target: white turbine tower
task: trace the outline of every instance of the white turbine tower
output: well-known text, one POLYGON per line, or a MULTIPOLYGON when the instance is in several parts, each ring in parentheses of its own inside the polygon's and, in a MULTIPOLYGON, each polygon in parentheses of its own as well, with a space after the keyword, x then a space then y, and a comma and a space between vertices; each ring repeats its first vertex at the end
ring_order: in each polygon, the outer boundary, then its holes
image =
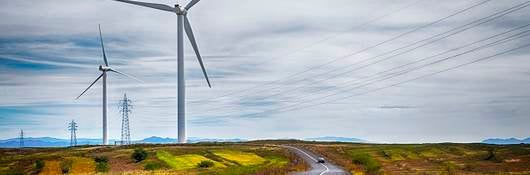
POLYGON ((133 79, 142 82, 142 81, 134 77, 121 72, 111 68, 109 65, 106 55, 101 32, 101 28, 99 25, 99 29, 100 39, 101 45, 103 58, 105 65, 100 65, 98 70, 102 72, 101 74, 96 80, 91 83, 89 87, 84 90, 76 99, 77 100, 78 99, 88 91, 96 82, 102 78, 103 78, 103 83, 102 81, 103 89, 103 106, 102 113, 103 119, 102 123, 103 131, 102 141, 103 145, 108 145, 108 135, 107 114, 107 72, 113 72, 133 79))
POLYGON ((201 0, 193 0, 183 8, 180 4, 177 4, 173 7, 167 5, 134 1, 126 0, 114 0, 116 1, 128 3, 132 4, 156 9, 171 12, 177 14, 177 71, 177 101, 178 107, 177 111, 178 119, 178 143, 186 143, 185 112, 185 91, 184 68, 184 60, 183 37, 183 31, 184 29, 189 39, 197 57, 209 87, 212 88, 210 83, 200 54, 198 48, 190 23, 187 17, 187 11, 201 0))

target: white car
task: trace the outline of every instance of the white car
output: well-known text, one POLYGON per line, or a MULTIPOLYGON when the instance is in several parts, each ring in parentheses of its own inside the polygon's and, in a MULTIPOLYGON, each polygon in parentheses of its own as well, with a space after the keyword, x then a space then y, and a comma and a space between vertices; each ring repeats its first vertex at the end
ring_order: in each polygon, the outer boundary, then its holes
POLYGON ((319 157, 317 160, 317 163, 325 163, 325 159, 323 157, 319 157))

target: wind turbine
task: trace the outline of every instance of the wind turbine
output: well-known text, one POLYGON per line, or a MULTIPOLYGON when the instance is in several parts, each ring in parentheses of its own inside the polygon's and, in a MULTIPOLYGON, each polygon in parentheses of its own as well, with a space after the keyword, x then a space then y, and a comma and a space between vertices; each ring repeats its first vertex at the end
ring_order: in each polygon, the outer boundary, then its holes
POLYGON ((189 39, 197 57, 209 87, 211 88, 211 85, 203 63, 202 58, 199 52, 197 44, 189 21, 187 17, 188 10, 201 0, 193 0, 184 7, 180 6, 180 4, 175 4, 174 7, 162 4, 149 3, 136 1, 124 0, 114 0, 117 1, 132 4, 151 8, 174 13, 177 15, 177 83, 177 96, 178 110, 177 108, 178 121, 177 125, 178 129, 178 143, 186 143, 185 102, 185 91, 184 68, 184 60, 183 37, 183 28, 186 33, 189 39))
POLYGON ((103 107, 102 111, 103 121, 103 132, 102 141, 103 145, 108 145, 108 135, 107 114, 107 72, 112 72, 131 78, 140 82, 142 82, 142 81, 134 77, 121 72, 111 68, 109 65, 106 55, 101 32, 101 28, 102 27, 98 26, 99 30, 100 39, 104 64, 106 65, 100 65, 98 70, 102 72, 100 76, 96 78, 96 80, 91 83, 89 87, 84 90, 76 99, 77 100, 78 99, 83 95, 97 82, 102 78, 103 78, 102 82, 103 88, 103 107))

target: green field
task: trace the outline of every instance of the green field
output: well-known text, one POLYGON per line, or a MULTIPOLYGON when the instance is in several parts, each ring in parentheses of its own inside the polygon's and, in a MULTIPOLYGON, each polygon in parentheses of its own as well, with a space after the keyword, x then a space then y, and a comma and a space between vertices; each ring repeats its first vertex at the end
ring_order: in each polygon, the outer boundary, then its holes
POLYGON ((301 161, 292 161, 299 159, 291 153, 279 147, 259 144, 189 144, 187 145, 141 145, 114 147, 86 147, 64 148, 42 148, 10 149, 0 149, 0 174, 93 174, 97 173, 110 174, 223 174, 229 175, 238 174, 284 174, 291 172, 304 170, 308 167, 301 161), (144 160, 138 162, 131 156, 136 148, 142 148, 148 154, 144 160), (37 167, 38 161, 43 162, 43 167, 37 167), (202 167, 198 164, 206 162, 202 167))

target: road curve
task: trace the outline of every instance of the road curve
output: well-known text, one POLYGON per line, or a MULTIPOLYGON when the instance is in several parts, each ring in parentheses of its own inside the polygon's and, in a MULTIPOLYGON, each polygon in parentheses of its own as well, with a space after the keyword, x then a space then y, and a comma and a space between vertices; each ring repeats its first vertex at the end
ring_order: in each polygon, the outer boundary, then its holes
POLYGON ((323 156, 320 156, 314 153, 302 148, 284 145, 281 146, 290 150, 305 161, 311 166, 311 170, 310 170, 303 172, 299 172, 292 174, 295 175, 348 175, 350 174, 343 170, 341 168, 326 161, 326 163, 317 163, 317 158, 323 156))

